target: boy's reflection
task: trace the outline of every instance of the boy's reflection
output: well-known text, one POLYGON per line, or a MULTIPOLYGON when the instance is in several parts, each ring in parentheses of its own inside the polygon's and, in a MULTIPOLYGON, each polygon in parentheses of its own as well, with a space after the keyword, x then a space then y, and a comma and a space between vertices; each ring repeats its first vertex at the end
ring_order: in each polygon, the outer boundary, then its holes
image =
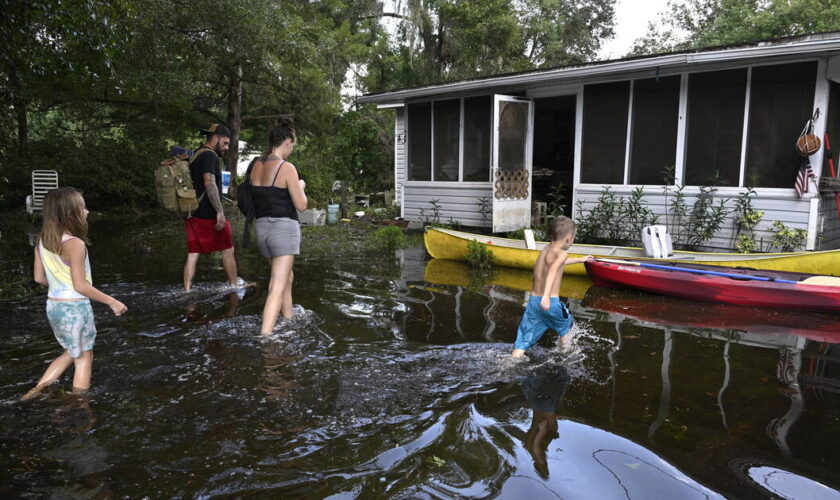
POLYGON ((226 304, 224 308, 219 308, 213 307, 213 311, 209 314, 205 312, 200 308, 200 304, 196 302, 188 302, 183 305, 185 313, 181 321, 188 323, 205 323, 217 319, 234 317, 238 309, 239 305, 245 294, 245 289, 238 289, 226 295, 226 304))
POLYGON ((549 475, 547 460, 547 449, 550 442, 559 436, 557 419, 559 418, 558 407, 563 396, 570 378, 567 370, 561 364, 546 364, 536 368, 519 382, 523 393, 529 405, 532 409, 532 422, 525 439, 525 446, 533 458, 536 471, 544 479, 548 479, 549 475))

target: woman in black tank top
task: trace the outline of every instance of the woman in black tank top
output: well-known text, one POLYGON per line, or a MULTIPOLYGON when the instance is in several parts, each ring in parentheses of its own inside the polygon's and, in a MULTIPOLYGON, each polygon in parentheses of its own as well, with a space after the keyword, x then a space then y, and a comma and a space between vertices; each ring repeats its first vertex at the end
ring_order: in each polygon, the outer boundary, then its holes
POLYGON ((255 162, 250 176, 256 219, 256 239, 262 255, 270 262, 271 270, 269 289, 264 307, 261 331, 263 335, 271 334, 280 313, 288 320, 293 316, 292 285, 294 276, 292 271, 295 255, 299 255, 300 239, 301 235, 297 212, 306 210, 307 200, 304 192, 305 184, 299 177, 296 168, 286 160, 293 150, 296 138, 294 126, 291 120, 287 118, 269 131, 267 155, 255 162))

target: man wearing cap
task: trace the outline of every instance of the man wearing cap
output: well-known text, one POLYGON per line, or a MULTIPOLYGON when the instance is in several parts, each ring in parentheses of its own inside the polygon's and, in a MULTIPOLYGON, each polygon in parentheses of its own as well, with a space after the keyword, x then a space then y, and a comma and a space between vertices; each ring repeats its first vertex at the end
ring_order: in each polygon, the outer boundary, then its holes
POLYGON ((194 154, 194 159, 189 165, 196 196, 200 199, 199 206, 192 216, 185 219, 185 230, 187 241, 188 254, 184 269, 183 281, 186 292, 191 289, 199 255, 221 251, 223 266, 229 283, 233 286, 239 286, 242 281, 237 275, 237 266, 235 261, 230 222, 226 220, 221 200, 222 182, 222 174, 220 166, 220 157, 228 149, 230 141, 230 131, 225 125, 215 124, 202 131, 206 138, 205 142, 194 154))

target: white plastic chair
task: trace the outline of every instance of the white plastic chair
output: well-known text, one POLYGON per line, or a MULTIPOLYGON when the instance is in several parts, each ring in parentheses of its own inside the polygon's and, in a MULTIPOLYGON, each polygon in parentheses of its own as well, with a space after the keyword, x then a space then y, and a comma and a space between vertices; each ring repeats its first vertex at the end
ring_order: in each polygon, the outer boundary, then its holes
POLYGON ((666 226, 662 225, 654 225, 643 227, 641 237, 646 257, 661 258, 669 258, 673 253, 673 246, 671 236, 668 232, 666 226))
POLYGON ((26 197, 26 209, 29 214, 38 213, 42 212, 44 195, 49 191, 58 188, 58 173, 54 170, 33 170, 31 175, 32 187, 32 194, 26 197))

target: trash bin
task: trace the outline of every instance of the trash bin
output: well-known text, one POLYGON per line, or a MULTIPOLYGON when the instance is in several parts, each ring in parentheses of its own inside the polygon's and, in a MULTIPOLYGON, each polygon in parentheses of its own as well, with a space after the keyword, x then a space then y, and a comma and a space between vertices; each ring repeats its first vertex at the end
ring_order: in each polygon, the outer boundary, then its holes
POLYGON ((340 210, 340 206, 337 204, 331 204, 327 206, 327 213, 326 222, 329 224, 333 224, 338 222, 339 218, 340 210))
POLYGON ((228 171, 222 171, 222 193, 224 194, 228 194, 229 188, 230 187, 231 173, 228 171))

